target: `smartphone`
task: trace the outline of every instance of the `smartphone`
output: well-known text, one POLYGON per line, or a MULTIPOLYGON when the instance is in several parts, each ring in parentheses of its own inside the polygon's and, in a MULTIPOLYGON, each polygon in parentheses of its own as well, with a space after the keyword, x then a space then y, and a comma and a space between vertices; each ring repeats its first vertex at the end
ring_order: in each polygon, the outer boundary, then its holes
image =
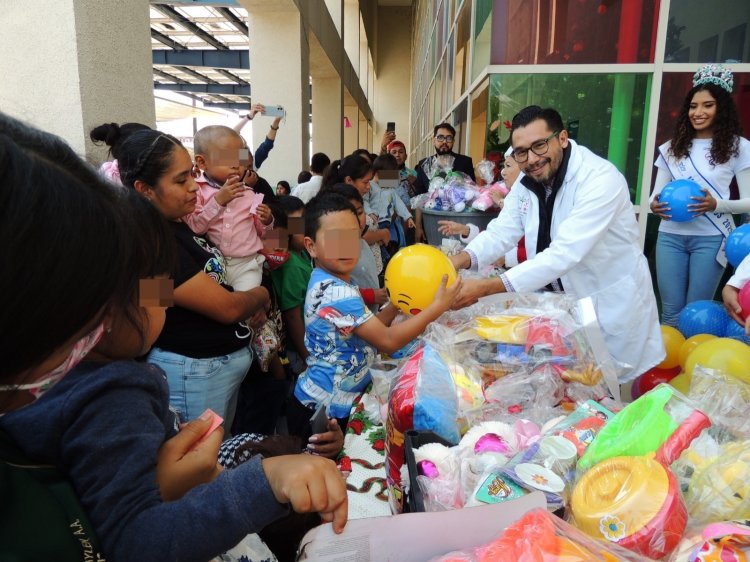
POLYGON ((325 405, 320 404, 310 420, 311 435, 327 432, 328 428, 328 422, 327 409, 325 405))
POLYGON ((270 117, 285 117, 285 111, 283 107, 279 105, 266 105, 265 110, 263 114, 270 117))
POLYGON ((395 122, 387 122, 386 131, 395 132, 395 122))

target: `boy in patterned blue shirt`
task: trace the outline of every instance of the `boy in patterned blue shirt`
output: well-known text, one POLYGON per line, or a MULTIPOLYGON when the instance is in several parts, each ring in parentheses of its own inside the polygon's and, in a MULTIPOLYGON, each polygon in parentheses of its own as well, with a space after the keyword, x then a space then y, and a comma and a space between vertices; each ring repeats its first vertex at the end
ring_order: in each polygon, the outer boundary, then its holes
POLYGON ((309 202, 305 211, 305 248, 316 264, 309 283, 304 307, 305 329, 305 346, 309 352, 306 371, 300 375, 287 411, 287 419, 290 434, 306 438, 310 435, 309 420, 319 405, 325 406, 329 418, 336 419, 344 430, 353 402, 371 381, 369 369, 378 351, 392 353, 400 349, 424 331, 427 325, 451 307, 458 297, 461 280, 446 288, 446 276, 432 303, 421 312, 394 326, 390 325, 399 310, 390 302, 376 315, 367 308, 356 286, 350 283, 350 276, 359 258, 360 223, 353 205, 340 194, 323 192, 309 202))

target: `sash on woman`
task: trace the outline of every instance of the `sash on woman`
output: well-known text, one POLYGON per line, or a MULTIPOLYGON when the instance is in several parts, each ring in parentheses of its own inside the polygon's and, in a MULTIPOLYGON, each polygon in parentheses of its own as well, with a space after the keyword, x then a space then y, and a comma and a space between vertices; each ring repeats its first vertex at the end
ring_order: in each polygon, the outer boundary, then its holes
MULTIPOLYGON (((668 154, 668 149, 660 146, 659 151, 666 162, 673 179, 686 179, 696 182, 701 188, 706 190, 712 194, 715 199, 723 199, 721 193, 699 172, 690 155, 686 158, 678 161, 672 156, 668 154)), ((727 260, 725 252, 726 242, 729 235, 735 228, 733 217, 730 213, 723 213, 714 211, 710 211, 703 215, 723 237, 722 243, 716 256, 717 262, 723 267, 727 267, 727 260)))

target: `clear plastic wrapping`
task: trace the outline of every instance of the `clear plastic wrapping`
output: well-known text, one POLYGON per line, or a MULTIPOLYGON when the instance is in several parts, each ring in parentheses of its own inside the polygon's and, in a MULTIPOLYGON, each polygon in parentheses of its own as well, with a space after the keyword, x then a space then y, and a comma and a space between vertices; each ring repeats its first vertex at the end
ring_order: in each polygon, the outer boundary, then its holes
POLYGON ((488 544, 434 558, 432 562, 612 562, 620 561, 645 562, 650 559, 630 552, 616 545, 595 541, 555 516, 544 510, 538 509, 530 511, 509 527, 494 541, 488 544))

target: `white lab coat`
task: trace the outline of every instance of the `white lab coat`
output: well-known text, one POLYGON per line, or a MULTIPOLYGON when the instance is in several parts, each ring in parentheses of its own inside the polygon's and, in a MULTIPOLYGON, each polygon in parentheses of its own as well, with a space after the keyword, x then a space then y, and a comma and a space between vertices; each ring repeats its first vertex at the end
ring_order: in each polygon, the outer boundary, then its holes
POLYGON ((620 375, 620 383, 627 382, 660 362, 665 356, 654 293, 647 262, 639 247, 639 233, 625 179, 612 164, 571 140, 572 148, 565 179, 555 199, 551 225, 551 245, 536 256, 538 221, 538 198, 518 180, 506 198, 502 212, 466 247, 476 255, 480 268, 495 261, 515 246, 520 238, 525 234, 528 260, 504 273, 515 292, 537 291, 560 277, 566 292, 578 298, 588 297, 592 298, 608 349, 615 359, 628 367, 620 375))

